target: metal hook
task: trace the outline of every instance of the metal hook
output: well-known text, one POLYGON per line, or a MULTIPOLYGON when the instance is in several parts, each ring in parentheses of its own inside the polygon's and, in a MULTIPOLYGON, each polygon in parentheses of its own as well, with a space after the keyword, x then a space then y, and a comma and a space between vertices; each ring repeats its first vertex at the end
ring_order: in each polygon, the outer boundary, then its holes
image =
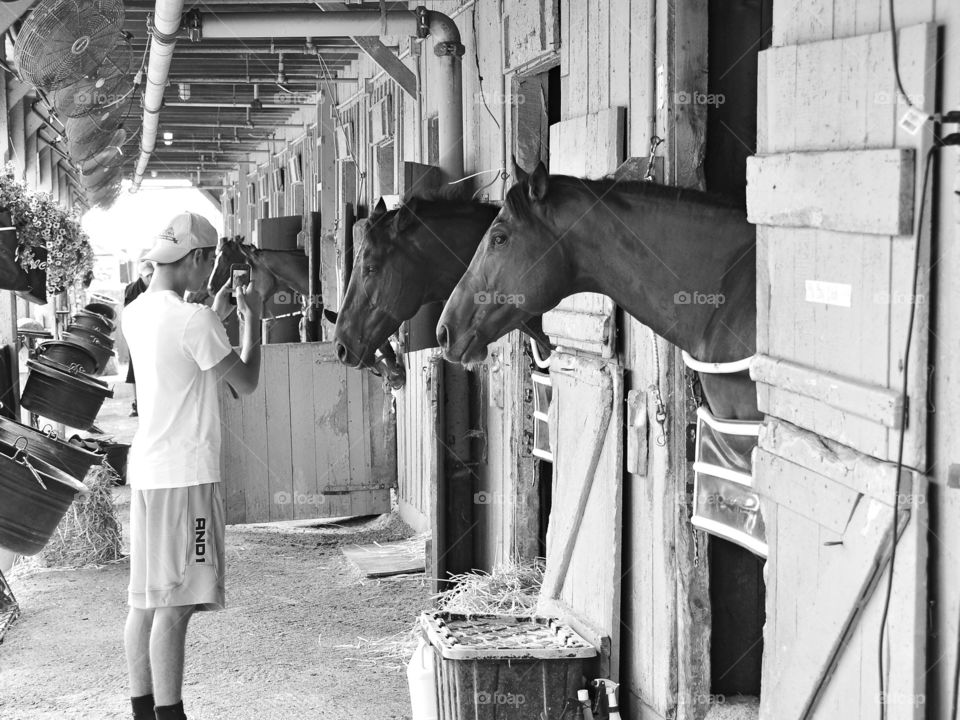
POLYGON ((654 181, 654 169, 655 155, 657 148, 665 141, 658 136, 655 135, 651 137, 647 168, 643 180, 647 182, 654 181))

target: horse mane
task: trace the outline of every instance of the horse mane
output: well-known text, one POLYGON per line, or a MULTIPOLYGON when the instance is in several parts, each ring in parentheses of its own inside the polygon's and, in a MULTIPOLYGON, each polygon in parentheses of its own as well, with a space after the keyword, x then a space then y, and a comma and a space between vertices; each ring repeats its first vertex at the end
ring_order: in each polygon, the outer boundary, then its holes
POLYGON ((376 242, 398 246, 396 233, 389 223, 405 210, 419 222, 421 217, 428 216, 433 217, 438 215, 457 216, 469 215, 479 210, 488 210, 491 214, 491 218, 499 211, 499 207, 491 203, 483 202, 475 199, 458 185, 445 185, 436 188, 421 190, 406 195, 400 206, 392 210, 374 210, 367 219, 369 228, 380 227, 388 228, 386 232, 374 234, 366 233, 365 241, 374 236, 376 242))
MULTIPOLYGON (((743 203, 735 198, 718 193, 658 184, 653 182, 633 180, 619 180, 610 176, 595 180, 591 180, 562 175, 550 175, 547 197, 560 205, 568 197, 582 194, 588 188, 596 198, 611 195, 613 200, 617 197, 614 193, 636 193, 651 199, 679 203, 687 203, 719 209, 745 210, 743 203)), ((511 187, 507 194, 505 203, 510 213, 521 219, 530 219, 533 215, 533 204, 528 196, 529 180, 524 180, 511 187)))

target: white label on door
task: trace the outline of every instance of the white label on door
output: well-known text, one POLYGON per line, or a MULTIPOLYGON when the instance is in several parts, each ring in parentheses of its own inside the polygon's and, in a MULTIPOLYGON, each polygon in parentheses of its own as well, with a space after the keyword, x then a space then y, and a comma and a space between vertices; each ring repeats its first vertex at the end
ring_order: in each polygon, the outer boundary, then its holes
POLYGON ((805 301, 813 303, 820 303, 845 307, 851 307, 852 286, 850 284, 827 282, 827 281, 805 280, 805 301))

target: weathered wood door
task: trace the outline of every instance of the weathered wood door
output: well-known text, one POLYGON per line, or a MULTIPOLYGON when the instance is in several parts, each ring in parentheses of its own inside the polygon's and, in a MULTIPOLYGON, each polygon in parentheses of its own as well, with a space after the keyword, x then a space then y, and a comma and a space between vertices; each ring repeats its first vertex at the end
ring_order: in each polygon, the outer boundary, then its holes
POLYGON ((332 342, 263 345, 260 380, 255 393, 234 399, 225 386, 219 394, 223 430, 221 448, 221 473, 226 490, 227 523, 246 523, 376 514, 390 511, 390 489, 396 486, 396 423, 391 408, 391 397, 383 391, 380 380, 368 372, 349 369, 337 361, 332 342))
MULTIPOLYGON (((757 383, 759 407, 768 415, 754 459, 755 482, 762 496, 769 548, 761 714, 762 719, 878 717, 884 699, 889 720, 923 717, 926 627, 926 478, 909 468, 925 468, 929 215, 920 229, 918 297, 910 297, 923 156, 930 142, 929 127, 913 135, 898 124, 908 107, 896 87, 889 32, 855 35, 863 16, 854 3, 837 10, 831 24, 814 23, 806 2, 775 2, 773 47, 759 55, 758 155, 748 160, 747 213, 758 228, 758 353, 751 371, 757 383), (888 639, 882 671, 878 663, 878 644, 894 527, 899 534, 888 619, 888 639), (904 378, 904 356, 912 301, 916 315, 908 376, 904 378), (904 471, 898 483, 895 463, 901 432, 904 436, 904 471), (903 383, 909 412, 903 428, 903 383)), ((899 30, 899 70, 910 99, 929 113, 935 91, 935 26, 919 25, 899 30)))

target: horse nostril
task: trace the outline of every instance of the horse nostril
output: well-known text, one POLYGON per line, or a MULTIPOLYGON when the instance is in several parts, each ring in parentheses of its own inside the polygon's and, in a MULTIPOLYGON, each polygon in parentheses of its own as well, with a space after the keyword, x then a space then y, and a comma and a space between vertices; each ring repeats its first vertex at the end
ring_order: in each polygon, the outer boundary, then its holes
POLYGON ((342 363, 346 363, 348 353, 347 349, 343 343, 339 342, 335 342, 335 347, 336 353, 338 360, 342 363))
POLYGON ((446 350, 448 346, 449 338, 449 334, 447 328, 445 324, 441 323, 437 328, 436 334, 439 346, 443 349, 446 350))

